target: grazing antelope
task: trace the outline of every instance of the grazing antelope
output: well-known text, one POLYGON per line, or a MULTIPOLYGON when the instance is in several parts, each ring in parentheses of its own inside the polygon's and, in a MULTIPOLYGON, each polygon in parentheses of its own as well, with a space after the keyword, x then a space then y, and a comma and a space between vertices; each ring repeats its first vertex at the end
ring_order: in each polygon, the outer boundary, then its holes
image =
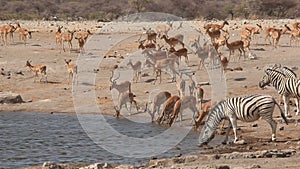
POLYGON ((212 102, 210 101, 206 102, 201 104, 201 108, 197 119, 196 118, 195 123, 193 127, 194 127, 194 130, 197 130, 205 117, 207 116, 210 111, 212 106, 212 102))
POLYGON ((226 21, 224 21, 220 24, 212 23, 207 23, 204 25, 204 29, 209 30, 207 29, 215 30, 219 30, 223 29, 225 25, 229 25, 230 24, 226 21))
POLYGON ((174 106, 177 101, 180 100, 180 97, 175 95, 170 97, 164 102, 164 103, 162 111, 161 111, 159 116, 158 116, 157 120, 156 120, 158 124, 160 124, 165 121, 168 120, 167 124, 168 123, 169 125, 170 117, 171 119, 173 112, 174 114, 174 106))
POLYGON ((73 36, 76 31, 68 31, 68 33, 62 33, 61 36, 61 42, 62 40, 61 46, 62 44, 61 50, 62 48, 65 53, 64 42, 67 42, 69 46, 69 52, 71 52, 72 48, 72 44, 73 36))
POLYGON ((134 100, 134 97, 137 97, 131 92, 127 92, 125 93, 120 97, 119 98, 118 103, 118 107, 116 106, 114 106, 114 108, 116 112, 115 116, 118 118, 119 118, 120 112, 123 106, 125 106, 125 107, 131 116, 131 114, 132 102, 133 104, 134 102, 137 112, 139 108, 138 108, 136 100, 134 100), (130 104, 130 106, 129 111, 127 105, 128 101, 130 104))
POLYGON ((172 126, 172 124, 176 121, 177 117, 179 114, 180 112, 180 125, 183 120, 183 112, 185 109, 189 109, 193 112, 193 116, 192 118, 194 123, 198 115, 198 111, 196 105, 197 104, 196 99, 194 96, 185 96, 178 100, 177 100, 173 108, 173 111, 171 119, 170 117, 169 125, 172 126))
POLYGON ((21 27, 19 23, 17 23, 17 28, 19 32, 19 39, 24 41, 24 45, 26 45, 27 35, 30 40, 32 38, 31 33, 31 31, 28 31, 28 30, 21 27))
POLYGON ((140 79, 141 74, 142 64, 140 61, 137 61, 134 65, 130 59, 129 62, 128 61, 127 66, 130 66, 132 68, 133 72, 133 78, 132 80, 136 82, 140 79))
POLYGON ((179 96, 181 99, 184 95, 185 97, 185 88, 186 84, 184 79, 182 77, 183 73, 180 73, 179 79, 176 81, 176 85, 179 96))
POLYGON ((225 44, 226 42, 226 45, 230 52, 229 53, 229 59, 230 61, 230 56, 233 55, 234 57, 234 52, 235 50, 239 50, 240 54, 238 58, 239 61, 240 59, 240 55, 244 54, 243 55, 245 59, 245 57, 244 42, 241 40, 237 40, 230 43, 228 42, 229 36, 226 39, 225 44))
POLYGON ((42 78, 45 78, 45 82, 47 83, 46 67, 44 64, 34 65, 35 66, 31 65, 31 61, 29 60, 27 60, 26 63, 26 65, 24 66, 28 67, 29 67, 29 68, 34 74, 34 83, 37 77, 38 77, 38 73, 42 74, 41 75, 40 81, 41 83, 42 78))
POLYGON ((173 23, 168 22, 167 24, 160 24, 155 27, 157 28, 155 28, 159 38, 161 36, 163 35, 166 35, 167 37, 168 32, 171 30, 173 23))
POLYGON ((73 80, 73 76, 74 78, 76 83, 78 83, 77 74, 77 65, 75 64, 70 64, 71 60, 72 61, 71 59, 67 60, 66 59, 64 60, 66 64, 65 63, 68 73, 69 73, 68 78, 68 85, 70 82, 72 78, 73 80))
POLYGON ((128 91, 131 92, 131 83, 129 81, 125 81, 119 84, 117 84, 116 80, 119 79, 120 75, 119 73, 119 75, 116 79, 112 80, 113 76, 113 72, 112 70, 112 74, 110 78, 111 85, 110 86, 110 90, 115 89, 119 92, 118 98, 120 98, 121 95, 128 91))
POLYGON ((155 114, 155 113, 159 114, 160 108, 163 103, 169 98, 171 97, 171 93, 167 91, 163 91, 161 92, 156 95, 155 96, 152 101, 152 108, 150 113, 149 111, 149 113, 151 117, 151 121, 154 122, 155 114))
POLYGON ((167 44, 171 47, 175 47, 175 45, 179 44, 183 45, 181 46, 184 47, 184 43, 178 39, 174 37, 167 38, 167 37, 168 36, 164 35, 160 38, 163 39, 164 39, 167 44))

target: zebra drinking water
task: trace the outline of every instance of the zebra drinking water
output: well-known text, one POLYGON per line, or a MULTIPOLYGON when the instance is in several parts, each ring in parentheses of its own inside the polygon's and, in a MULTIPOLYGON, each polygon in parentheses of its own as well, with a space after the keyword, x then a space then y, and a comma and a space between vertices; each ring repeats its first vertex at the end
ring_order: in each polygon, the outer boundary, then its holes
POLYGON ((258 120, 260 117, 269 123, 271 127, 272 131, 272 141, 276 141, 276 132, 277 122, 273 120, 272 115, 276 104, 280 111, 281 116, 287 125, 288 124, 287 120, 283 113, 278 104, 272 96, 266 95, 252 95, 250 96, 229 98, 220 102, 212 108, 210 114, 209 114, 204 127, 201 132, 200 137, 200 145, 206 144, 213 139, 216 129, 221 121, 223 119, 227 119, 230 121, 229 126, 227 129, 225 139, 222 143, 226 144, 231 127, 233 127, 234 137, 235 137, 234 142, 238 141, 237 132, 237 119, 246 122, 252 122, 258 120))
POLYGON ((293 78, 289 78, 282 73, 276 70, 268 69, 266 70, 262 80, 259 83, 259 87, 264 88, 266 85, 271 84, 273 85, 280 95, 283 95, 284 106, 285 112, 285 116, 288 116, 289 114, 289 98, 295 98, 295 102, 297 110, 296 113, 297 116, 299 113, 299 108, 300 88, 300 80, 293 78))

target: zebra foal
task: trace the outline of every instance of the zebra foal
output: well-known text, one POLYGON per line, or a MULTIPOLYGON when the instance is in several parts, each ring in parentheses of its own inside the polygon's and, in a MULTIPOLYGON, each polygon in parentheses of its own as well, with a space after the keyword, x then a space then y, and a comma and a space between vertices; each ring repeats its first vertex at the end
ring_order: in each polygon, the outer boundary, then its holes
POLYGON ((290 78, 285 75, 282 73, 276 70, 271 69, 267 69, 262 79, 259 83, 259 87, 263 88, 267 85, 272 84, 278 92, 279 94, 283 96, 284 106, 285 112, 285 116, 288 116, 289 114, 289 99, 291 98, 295 98, 295 102, 297 110, 296 113, 296 115, 298 115, 300 110, 299 109, 300 88, 300 80, 294 78, 290 78))
POLYGON ((200 145, 206 144, 214 138, 215 131, 222 120, 226 119, 230 121, 229 125, 227 129, 225 139, 222 143, 225 144, 227 143, 229 131, 233 126, 234 138, 234 142, 238 141, 237 132, 237 119, 246 122, 252 122, 258 120, 260 117, 270 124, 272 131, 272 141, 276 141, 276 132, 277 122, 273 120, 272 116, 276 104, 280 111, 281 116, 287 125, 288 124, 287 120, 283 113, 278 104, 272 96, 266 95, 252 95, 250 96, 229 98, 220 102, 212 108, 210 114, 209 114, 204 127, 201 131, 200 138, 200 145))

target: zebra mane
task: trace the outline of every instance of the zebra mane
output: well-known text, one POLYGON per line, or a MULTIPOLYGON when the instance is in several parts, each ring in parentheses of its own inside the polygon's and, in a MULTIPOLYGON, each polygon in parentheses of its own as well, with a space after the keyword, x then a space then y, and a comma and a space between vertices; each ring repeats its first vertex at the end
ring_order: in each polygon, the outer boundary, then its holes
POLYGON ((219 103, 212 107, 212 108, 209 114, 205 123, 205 127, 207 127, 213 130, 215 130, 218 125, 213 125, 215 124, 219 124, 223 118, 222 113, 225 113, 223 112, 219 112, 221 111, 225 111, 223 110, 224 108, 225 100, 220 101, 219 103))
POLYGON ((283 76, 284 77, 286 77, 285 74, 284 74, 281 72, 277 70, 269 69, 268 69, 264 72, 268 75, 270 74, 267 72, 275 72, 283 76))
POLYGON ((286 74, 288 71, 288 73, 292 74, 294 78, 297 78, 297 74, 291 69, 285 66, 281 68, 283 69, 282 70, 285 72, 287 72, 285 73, 284 73, 287 77, 288 75, 286 74))

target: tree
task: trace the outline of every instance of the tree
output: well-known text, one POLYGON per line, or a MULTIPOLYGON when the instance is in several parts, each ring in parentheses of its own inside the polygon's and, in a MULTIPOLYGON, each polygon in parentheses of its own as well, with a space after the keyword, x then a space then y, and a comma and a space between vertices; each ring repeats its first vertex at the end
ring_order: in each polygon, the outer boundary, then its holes
POLYGON ((130 4, 132 8, 134 8, 135 11, 139 13, 143 11, 144 9, 145 11, 145 5, 151 2, 151 0, 129 0, 129 4, 130 4))

